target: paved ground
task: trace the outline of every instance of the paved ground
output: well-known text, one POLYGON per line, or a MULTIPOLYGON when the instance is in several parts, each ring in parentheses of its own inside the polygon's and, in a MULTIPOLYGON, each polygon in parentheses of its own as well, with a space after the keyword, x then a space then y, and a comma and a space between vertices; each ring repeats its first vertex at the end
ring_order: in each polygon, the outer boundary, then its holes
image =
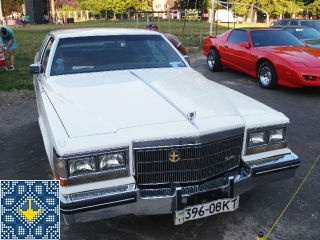
MULTIPOLYGON (((61 223, 61 239, 97 240, 114 239, 128 239, 133 240, 148 239, 168 239, 177 240, 192 239, 243 240, 256 239, 258 231, 269 232, 271 228, 281 213, 284 213, 266 239, 273 240, 285 240, 300 239, 309 240, 320 239, 320 210, 319 203, 320 173, 318 160, 320 152, 319 122, 320 116, 320 88, 300 89, 279 88, 275 90, 265 90, 260 88, 252 78, 227 69, 220 73, 213 73, 207 70, 204 56, 192 59, 193 67, 211 80, 215 81, 244 93, 284 113, 291 119, 290 140, 291 148, 298 154, 302 161, 296 177, 282 182, 270 184, 240 196, 240 208, 232 213, 222 214, 199 220, 188 222, 180 226, 173 226, 172 217, 167 215, 142 217, 126 216, 113 219, 69 226, 61 223), (308 172, 311 172, 299 190, 297 190, 308 172), (315 162, 314 169, 310 170, 315 162), (292 197, 296 191, 296 196, 292 197)), ((26 91, 10 93, 0 92, 0 179, 16 179, 20 180, 39 179, 47 179, 51 177, 42 142, 37 120, 36 106, 33 92, 26 91)))

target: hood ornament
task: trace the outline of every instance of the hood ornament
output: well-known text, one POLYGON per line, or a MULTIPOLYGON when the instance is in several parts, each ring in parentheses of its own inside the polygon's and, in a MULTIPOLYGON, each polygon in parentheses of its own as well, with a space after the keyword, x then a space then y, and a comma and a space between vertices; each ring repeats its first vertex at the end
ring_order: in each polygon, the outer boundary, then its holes
POLYGON ((190 121, 194 120, 196 116, 196 111, 193 111, 188 113, 187 112, 187 116, 190 121))

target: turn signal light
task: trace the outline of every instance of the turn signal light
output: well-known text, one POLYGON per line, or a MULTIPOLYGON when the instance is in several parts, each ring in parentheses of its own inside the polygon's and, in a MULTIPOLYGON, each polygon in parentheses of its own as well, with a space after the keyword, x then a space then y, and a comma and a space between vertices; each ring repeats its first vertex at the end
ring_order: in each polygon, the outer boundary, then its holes
POLYGON ((309 81, 316 80, 317 77, 315 76, 307 75, 303 75, 303 77, 304 79, 309 81))

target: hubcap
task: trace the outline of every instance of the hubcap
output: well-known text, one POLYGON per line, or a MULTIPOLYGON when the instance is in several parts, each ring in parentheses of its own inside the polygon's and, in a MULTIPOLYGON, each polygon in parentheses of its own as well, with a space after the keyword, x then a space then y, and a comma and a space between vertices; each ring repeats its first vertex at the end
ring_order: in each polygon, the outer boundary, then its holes
POLYGON ((207 62, 209 67, 212 68, 214 68, 215 64, 215 58, 211 55, 209 55, 208 60, 207 62))
POLYGON ((266 67, 264 67, 261 69, 259 78, 262 84, 267 86, 268 85, 271 83, 272 78, 272 74, 269 68, 265 66, 266 67))

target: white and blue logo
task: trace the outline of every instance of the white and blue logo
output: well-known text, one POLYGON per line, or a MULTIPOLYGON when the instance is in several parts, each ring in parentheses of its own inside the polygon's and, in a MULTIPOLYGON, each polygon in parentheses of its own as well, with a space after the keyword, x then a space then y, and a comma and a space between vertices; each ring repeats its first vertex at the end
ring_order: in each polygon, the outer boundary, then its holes
POLYGON ((1 185, 0 189, 1 193, 1 213, 0 228, 1 234, 0 239, 43 239, 54 240, 60 238, 60 219, 59 215, 60 211, 59 202, 59 182, 53 180, 51 181, 0 181, 1 185))

